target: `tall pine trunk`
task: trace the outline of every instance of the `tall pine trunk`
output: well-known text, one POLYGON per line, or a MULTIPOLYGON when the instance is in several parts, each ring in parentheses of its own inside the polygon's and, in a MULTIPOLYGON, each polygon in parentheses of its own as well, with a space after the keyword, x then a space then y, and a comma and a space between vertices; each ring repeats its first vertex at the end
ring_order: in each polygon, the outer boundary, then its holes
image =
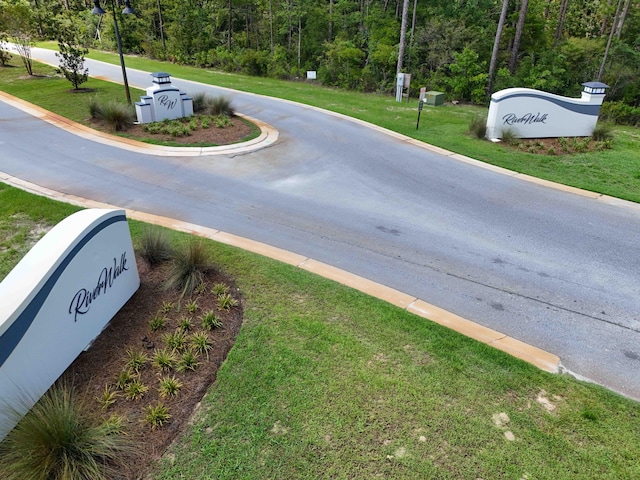
POLYGON ((486 93, 489 97, 492 91, 496 68, 500 41, 503 31, 508 8, 509 0, 503 0, 501 13, 498 24, 491 57, 488 76, 488 81, 486 93))

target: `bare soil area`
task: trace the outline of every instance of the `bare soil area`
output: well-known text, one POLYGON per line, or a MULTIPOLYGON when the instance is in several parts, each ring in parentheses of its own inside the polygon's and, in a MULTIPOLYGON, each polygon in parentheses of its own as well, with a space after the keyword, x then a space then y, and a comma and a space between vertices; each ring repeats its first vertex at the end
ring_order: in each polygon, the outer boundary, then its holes
POLYGON ((108 325, 88 350, 82 353, 63 375, 62 381, 72 385, 82 398, 102 420, 115 416, 120 417, 128 439, 134 443, 135 459, 122 468, 118 479, 144 479, 151 462, 159 458, 188 422, 208 388, 215 380, 218 369, 225 359, 233 344, 241 326, 243 317, 242 300, 232 280, 216 272, 208 272, 201 292, 181 299, 179 293, 165 290, 163 283, 167 276, 168 265, 151 268, 143 261, 137 260, 142 286, 108 325), (195 371, 163 371, 153 363, 154 352, 167 346, 166 336, 182 329, 186 320, 190 320, 191 328, 183 332, 188 339, 195 332, 207 334, 212 347, 208 355, 199 355, 195 371), (127 370, 131 352, 142 352, 148 359, 135 377, 147 388, 141 398, 128 399, 126 390, 119 389, 116 384, 120 372, 127 370), (154 428, 147 422, 145 408, 160 403, 169 409, 170 419, 160 427, 154 428), (213 285, 226 284, 232 297, 238 301, 238 305, 226 310, 219 310, 218 296, 212 292, 213 285), (159 385, 161 377, 175 377, 182 385, 176 397, 160 395, 159 385), (209 330, 202 328, 201 316, 212 310, 222 323, 222 327, 209 330), (115 402, 106 409, 100 400, 106 388, 118 393, 115 402), (156 331, 152 331, 149 320, 158 315, 166 318, 166 324, 156 331))

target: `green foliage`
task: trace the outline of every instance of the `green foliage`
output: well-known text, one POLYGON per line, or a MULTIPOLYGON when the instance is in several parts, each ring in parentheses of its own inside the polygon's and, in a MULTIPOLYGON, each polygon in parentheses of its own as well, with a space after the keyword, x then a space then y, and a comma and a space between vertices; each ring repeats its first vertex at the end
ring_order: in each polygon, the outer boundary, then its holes
POLYGON ((58 51, 55 55, 60 59, 59 70, 69 82, 71 82, 76 91, 80 87, 78 86, 88 81, 88 69, 84 67, 84 56, 88 53, 88 49, 82 46, 78 34, 77 26, 72 23, 69 18, 60 23, 57 30, 58 51))
POLYGON ((169 312, 173 309, 175 305, 174 302, 168 301, 164 301, 162 305, 161 311, 164 313, 168 313, 169 312))
POLYGON ((602 106, 600 112, 600 119, 606 121, 621 125, 627 125, 636 126, 640 125, 640 107, 635 107, 619 102, 613 102, 605 101, 602 106))
POLYGON ((132 125, 135 119, 135 114, 131 106, 115 101, 111 101, 102 105, 99 111, 101 112, 101 119, 114 131, 125 131, 132 125))
POLYGON ((193 327, 192 321, 191 319, 187 317, 183 317, 179 322, 178 324, 178 328, 182 330, 184 332, 190 331, 193 327))
POLYGON ((219 296, 225 294, 229 292, 229 286, 226 284, 221 282, 213 285, 211 292, 213 294, 217 296, 219 296))
POLYGON ((199 365, 196 354, 190 350, 186 350, 183 354, 177 363, 176 369, 180 372, 195 371, 199 365))
POLYGON ((103 409, 105 410, 107 409, 116 402, 119 395, 117 391, 112 389, 110 385, 106 385, 101 395, 97 399, 103 409))
POLYGON ((89 409, 79 402, 74 391, 70 387, 55 386, 46 393, 20 422, 14 430, 9 433, 0 446, 0 468, 3 480, 46 479, 66 480, 85 479, 105 480, 113 478, 114 466, 124 461, 125 457, 131 450, 125 437, 117 433, 109 425, 96 422, 89 409))
POLYGON ((469 127, 469 133, 476 138, 481 139, 486 139, 487 128, 486 124, 487 120, 486 117, 475 116, 470 120, 469 127))
POLYGON ((164 315, 163 315, 159 313, 153 316, 149 321, 149 326, 152 332, 153 332, 157 331, 161 329, 166 325, 167 319, 164 315))
POLYGON ((599 122, 594 129, 591 136, 592 139, 597 142, 604 142, 609 141, 613 139, 613 134, 611 126, 605 123, 599 122))
POLYGON ((234 298, 228 293, 224 294, 218 295, 218 308, 221 310, 229 310, 234 307, 238 305, 238 300, 234 298))
POLYGON ((214 311, 208 311, 202 316, 201 320, 201 324, 203 328, 208 330, 212 330, 216 328, 220 328, 223 326, 223 322, 217 317, 214 311))
POLYGON ((458 100, 469 101, 480 104, 486 102, 486 88, 488 77, 486 62, 480 61, 478 53, 466 46, 461 53, 454 53, 454 62, 449 65, 451 76, 447 81, 453 97, 458 100))
POLYGON ((129 400, 137 400, 141 399, 148 390, 148 386, 144 385, 139 379, 135 378, 124 388, 125 397, 129 400))
POLYGON ((341 40, 325 43, 324 53, 322 57, 318 71, 318 77, 323 84, 345 88, 356 89, 360 86, 360 82, 362 74, 362 69, 364 65, 365 55, 363 51, 355 46, 353 42, 341 40))
POLYGON ((161 428, 171 417, 168 408, 160 403, 158 403, 154 406, 150 405, 144 408, 146 422, 150 425, 152 429, 161 428))
POLYGON ((224 116, 228 117, 236 115, 232 106, 232 102, 230 98, 226 96, 219 96, 211 98, 207 99, 207 106, 206 110, 209 115, 218 116, 224 116))
POLYGON ((205 273, 212 268, 211 266, 208 253, 203 242, 199 240, 192 239, 175 251, 171 268, 165 286, 168 289, 180 291, 182 296, 192 293, 197 286, 203 282, 205 273))
POLYGON ((176 356, 171 349, 165 348, 161 349, 155 349, 152 359, 152 364, 156 367, 163 371, 169 371, 173 369, 175 365, 177 360, 176 356))
POLYGON ((167 236, 164 230, 156 227, 149 226, 143 230, 138 251, 141 257, 151 266, 156 266, 165 262, 171 259, 173 253, 173 249, 167 236))
POLYGON ((177 396, 179 392, 183 385, 179 380, 174 376, 170 377, 164 377, 159 380, 159 393, 161 397, 173 397, 177 396))
POLYGON ((185 350, 187 345, 187 339, 184 330, 178 329, 172 333, 168 333, 163 336, 163 340, 168 348, 176 352, 181 352, 185 350))
POLYGON ((199 308, 199 306, 196 300, 192 300, 188 302, 185 307, 188 313, 192 314, 196 313, 199 308))
POLYGON ((206 355, 208 360, 209 352, 212 348, 212 344, 208 336, 205 332, 196 332, 191 336, 190 340, 190 344, 194 351, 199 355, 206 355))
POLYGON ((135 378, 131 371, 127 369, 120 371, 117 377, 115 383, 117 388, 121 390, 125 390, 131 382, 133 382, 135 378))
POLYGON ((501 130, 501 138, 504 143, 511 145, 516 145, 520 139, 520 138, 515 130, 511 128, 506 128, 501 130))
POLYGON ((144 352, 135 350, 127 350, 127 357, 126 367, 131 371, 137 373, 143 368, 148 360, 148 356, 144 352))

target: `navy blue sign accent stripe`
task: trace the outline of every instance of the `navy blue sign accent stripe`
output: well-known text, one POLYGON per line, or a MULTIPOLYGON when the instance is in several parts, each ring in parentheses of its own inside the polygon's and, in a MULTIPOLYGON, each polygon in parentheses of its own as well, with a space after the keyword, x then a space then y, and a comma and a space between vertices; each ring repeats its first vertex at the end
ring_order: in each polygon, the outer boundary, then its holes
POLYGON ((515 93, 515 94, 507 96, 497 100, 491 99, 491 103, 498 103, 502 101, 525 97, 528 98, 534 98, 550 102, 559 106, 571 112, 594 116, 598 116, 601 105, 576 104, 555 98, 533 93, 515 93))
POLYGON ((100 232, 109 226, 117 222, 126 221, 126 215, 117 215, 108 219, 97 225, 81 239, 79 243, 75 246, 61 262, 48 279, 29 304, 1 337, 0 335, 0 368, 4 364, 7 359, 15 349, 30 327, 58 280, 69 264, 83 247, 94 237, 100 232))

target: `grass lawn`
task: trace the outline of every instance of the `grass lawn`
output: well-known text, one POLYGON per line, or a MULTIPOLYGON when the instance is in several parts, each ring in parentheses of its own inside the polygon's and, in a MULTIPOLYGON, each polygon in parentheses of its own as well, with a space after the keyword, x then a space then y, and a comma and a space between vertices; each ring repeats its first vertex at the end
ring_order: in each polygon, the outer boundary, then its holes
MULTIPOLYGON (((561 375, 547 374, 526 363, 376 299, 301 270, 229 246, 207 242, 216 266, 235 279, 245 300, 245 322, 236 342, 192 425, 163 462, 155 467, 154 479, 258 479, 346 478, 448 479, 615 479, 640 478, 640 404, 595 386, 561 375)), ((77 209, 0 184, 0 280, 44 230, 77 209)), ((507 159, 521 155, 500 153, 503 148, 462 135, 470 117, 480 111, 470 107, 437 107, 421 119, 425 129, 445 147, 480 159, 482 152, 507 159), (438 121, 449 122, 437 129, 438 121)), ((371 121, 384 116, 396 116, 395 124, 415 124, 415 110, 381 97, 342 93, 300 83, 300 88, 322 91, 326 102, 346 101, 334 109, 350 109, 371 121)), ((636 140, 617 141, 613 151, 585 155, 584 163, 623 161, 626 154, 637 160, 636 140)), ((140 238, 144 224, 130 221, 134 244, 140 238)), ((188 78, 178 68, 164 66, 173 75, 188 78)), ((128 59, 128 66, 150 70, 159 68, 139 65, 128 59)), ((546 168, 567 177, 567 169, 546 168)), ((567 159, 554 157, 546 163, 560 163, 567 159)), ((528 165, 531 155, 523 155, 521 164, 528 165)), ((633 193, 640 198, 637 178, 633 193)))

